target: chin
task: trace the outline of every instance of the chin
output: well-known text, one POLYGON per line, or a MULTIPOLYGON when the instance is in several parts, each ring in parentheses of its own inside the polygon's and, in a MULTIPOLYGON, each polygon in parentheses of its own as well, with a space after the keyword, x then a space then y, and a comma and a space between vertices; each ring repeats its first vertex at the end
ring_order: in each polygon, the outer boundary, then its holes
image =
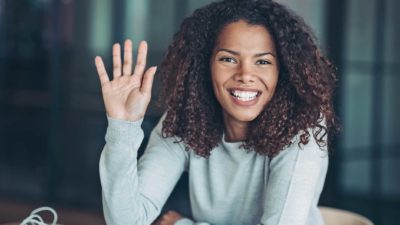
POLYGON ((261 112, 251 112, 253 113, 247 112, 232 112, 234 113, 230 113, 230 116, 236 120, 238 121, 245 122, 250 122, 256 119, 260 113, 261 112))

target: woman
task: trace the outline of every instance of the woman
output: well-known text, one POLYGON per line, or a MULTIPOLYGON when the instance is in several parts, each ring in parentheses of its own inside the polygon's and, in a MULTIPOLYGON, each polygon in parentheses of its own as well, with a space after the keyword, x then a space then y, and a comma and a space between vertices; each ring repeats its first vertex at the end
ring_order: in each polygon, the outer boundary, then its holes
POLYGON ((240 1, 226 0, 213 3, 195 11, 193 15, 184 20, 180 30, 175 36, 158 72, 164 81, 162 95, 165 101, 166 112, 152 133, 144 154, 137 163, 137 151, 143 139, 143 132, 140 126, 150 99, 152 83, 156 68, 152 67, 145 71, 147 48, 146 42, 140 42, 135 69, 132 74, 132 42, 125 41, 123 66, 121 61, 119 44, 113 45, 113 81, 109 80, 100 56, 95 61, 100 79, 109 124, 106 135, 106 143, 100 161, 100 173, 103 192, 103 206, 107 224, 150 224, 155 220, 182 173, 188 170, 191 208, 194 219, 184 218, 177 212, 170 212, 159 217, 153 224, 213 224, 246 225, 253 224, 276 225, 324 224, 316 206, 324 183, 328 164, 327 141, 329 136, 336 130, 335 117, 331 101, 336 78, 333 67, 320 52, 308 27, 296 16, 281 5, 269 0, 240 1))

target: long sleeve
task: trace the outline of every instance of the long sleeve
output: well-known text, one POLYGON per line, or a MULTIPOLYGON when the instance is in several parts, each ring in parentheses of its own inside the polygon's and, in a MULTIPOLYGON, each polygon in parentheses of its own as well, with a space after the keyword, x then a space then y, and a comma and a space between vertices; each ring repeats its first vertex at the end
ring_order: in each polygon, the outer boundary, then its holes
POLYGON ((317 206, 318 200, 323 187, 328 165, 328 154, 326 149, 321 150, 311 135, 308 143, 300 149, 296 142, 270 160, 270 171, 264 199, 264 204, 263 215, 260 222, 264 225, 318 225, 323 224, 317 206))
POLYGON ((161 209, 177 182, 185 168, 187 161, 185 151, 172 141, 161 137, 161 124, 159 123, 152 133, 148 144, 144 154, 137 163, 137 153, 144 136, 141 127, 142 120, 134 122, 116 120, 108 118, 109 123, 106 134, 106 144, 102 152, 99 166, 103 200, 103 208, 105 219, 108 225, 143 225, 150 224, 159 214, 161 209))
POLYGON ((209 223, 201 222, 195 222, 187 218, 183 218, 181 219, 174 223, 176 224, 173 225, 210 225, 209 223))

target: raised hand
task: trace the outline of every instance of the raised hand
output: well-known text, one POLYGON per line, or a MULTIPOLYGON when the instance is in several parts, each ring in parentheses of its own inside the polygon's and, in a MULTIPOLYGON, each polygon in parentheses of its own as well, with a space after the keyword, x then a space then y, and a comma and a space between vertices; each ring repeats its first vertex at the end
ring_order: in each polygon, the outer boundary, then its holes
POLYGON ((126 39, 124 46, 124 63, 122 67, 121 62, 121 50, 119 44, 113 44, 113 78, 110 82, 109 76, 108 76, 102 59, 98 56, 95 57, 95 63, 101 84, 101 87, 107 115, 112 118, 123 120, 136 121, 144 117, 147 108, 151 98, 151 91, 156 67, 151 67, 145 72, 147 52, 147 44, 144 40, 139 44, 137 60, 133 74, 132 73, 132 41, 126 39))

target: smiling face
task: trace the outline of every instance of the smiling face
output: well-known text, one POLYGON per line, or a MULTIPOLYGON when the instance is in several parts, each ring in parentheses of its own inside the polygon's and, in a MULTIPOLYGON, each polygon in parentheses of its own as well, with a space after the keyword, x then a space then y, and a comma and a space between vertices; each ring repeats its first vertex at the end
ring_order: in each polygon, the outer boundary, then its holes
POLYGON ((278 79, 278 61, 274 43, 271 35, 266 28, 260 25, 251 25, 241 19, 237 22, 231 23, 225 26, 221 31, 216 41, 210 61, 210 65, 213 87, 216 98, 222 107, 224 120, 226 127, 238 126, 232 124, 240 124, 245 126, 259 115, 271 99, 275 91, 278 79))

